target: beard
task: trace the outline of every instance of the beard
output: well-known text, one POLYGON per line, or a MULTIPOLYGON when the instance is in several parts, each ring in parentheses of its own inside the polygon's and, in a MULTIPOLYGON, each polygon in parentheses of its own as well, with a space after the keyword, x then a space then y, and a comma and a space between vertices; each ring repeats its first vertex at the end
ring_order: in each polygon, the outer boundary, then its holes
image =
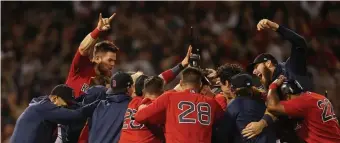
POLYGON ((104 65, 101 63, 97 64, 95 66, 95 71, 97 75, 102 75, 106 76, 111 77, 111 71, 106 69, 104 65))
POLYGON ((271 77, 272 79, 271 75, 271 71, 268 69, 270 68, 264 67, 263 74, 262 75, 261 82, 267 92, 269 87, 269 86, 271 83, 271 77))

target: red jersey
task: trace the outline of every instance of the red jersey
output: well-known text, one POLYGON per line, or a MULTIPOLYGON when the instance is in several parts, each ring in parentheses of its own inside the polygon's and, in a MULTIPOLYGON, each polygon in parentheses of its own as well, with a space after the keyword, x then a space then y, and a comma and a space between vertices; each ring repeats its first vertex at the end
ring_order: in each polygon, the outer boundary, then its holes
POLYGON ((91 81, 91 77, 97 76, 96 75, 94 68, 94 65, 90 60, 88 56, 82 56, 78 50, 75 55, 70 68, 66 83, 69 86, 74 89, 75 94, 75 98, 79 97, 82 94, 88 89, 91 81))
POLYGON ((140 124, 136 122, 137 121, 131 119, 137 111, 139 106, 143 103, 144 104, 150 104, 152 100, 145 100, 144 101, 142 97, 134 97, 130 103, 129 102, 128 108, 126 112, 122 130, 121 135, 119 142, 120 143, 161 143, 161 140, 154 135, 144 124, 140 124))
POLYGON ((165 93, 156 99, 153 103, 142 109, 138 111, 135 115, 135 120, 141 123, 153 123, 150 121, 157 119, 166 117, 165 124, 165 137, 167 143, 179 143, 177 142, 186 143, 211 143, 212 126, 217 119, 223 115, 223 111, 214 98, 209 97, 196 93, 192 90, 186 90, 179 92, 171 92, 165 93))
POLYGON ((226 109, 227 107, 227 101, 223 94, 217 94, 215 97, 215 99, 217 102, 225 112, 226 109))
POLYGON ((301 117, 305 119, 296 127, 296 131, 298 136, 305 141, 309 143, 340 143, 340 129, 338 121, 334 113, 333 107, 331 103, 328 99, 321 95, 314 93, 310 92, 306 92, 296 98, 287 101, 283 101, 279 102, 284 106, 285 111, 289 116, 294 117, 301 117))

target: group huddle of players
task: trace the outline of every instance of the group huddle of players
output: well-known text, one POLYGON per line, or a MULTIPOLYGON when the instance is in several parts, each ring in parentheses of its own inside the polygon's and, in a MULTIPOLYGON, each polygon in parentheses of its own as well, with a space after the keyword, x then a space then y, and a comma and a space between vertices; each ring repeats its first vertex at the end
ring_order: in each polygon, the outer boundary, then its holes
POLYGON ((225 64, 216 69, 201 69, 189 66, 192 47, 190 45, 186 56, 181 63, 157 76, 151 76, 145 75, 141 72, 132 73, 122 72, 111 73, 119 53, 119 48, 109 41, 97 41, 103 32, 109 29, 115 14, 108 18, 102 18, 101 13, 97 27, 85 37, 73 59, 66 84, 56 86, 48 96, 34 99, 18 120, 10 142, 17 143, 64 142, 93 143, 189 143, 235 143, 252 142, 267 143, 282 142, 295 143, 299 142, 318 143, 340 143, 340 127, 331 103, 325 96, 314 93, 311 78, 307 75, 306 62, 306 44, 304 38, 285 27, 266 19, 261 20, 257 26, 258 31, 269 29, 275 31, 285 39, 292 43, 291 56, 285 63, 279 63, 272 55, 265 53, 261 54, 244 70, 237 64, 225 64), (181 79, 177 86, 172 90, 164 91, 164 85, 172 81, 180 73, 181 79), (253 81, 254 77, 260 78, 262 86, 256 87, 253 81), (215 86, 207 84, 206 78, 215 86))

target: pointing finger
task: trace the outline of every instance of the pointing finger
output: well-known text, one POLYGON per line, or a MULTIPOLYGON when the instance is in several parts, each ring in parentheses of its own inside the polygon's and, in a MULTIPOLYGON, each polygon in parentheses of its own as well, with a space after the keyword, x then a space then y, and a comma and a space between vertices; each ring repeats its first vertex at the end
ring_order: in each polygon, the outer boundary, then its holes
POLYGON ((102 13, 100 13, 99 16, 99 20, 102 20, 102 13))
POLYGON ((109 22, 111 22, 114 17, 116 14, 117 13, 113 13, 111 17, 109 17, 109 22))

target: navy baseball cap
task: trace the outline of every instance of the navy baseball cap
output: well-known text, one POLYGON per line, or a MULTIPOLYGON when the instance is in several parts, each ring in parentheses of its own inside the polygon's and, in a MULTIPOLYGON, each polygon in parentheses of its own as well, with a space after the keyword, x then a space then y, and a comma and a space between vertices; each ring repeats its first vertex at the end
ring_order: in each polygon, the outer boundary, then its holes
POLYGON ((130 75, 130 74, 124 72, 118 71, 111 77, 110 83, 110 87, 107 91, 106 93, 109 94, 115 94, 125 92, 127 88, 131 87, 133 85, 133 81, 131 76, 130 75))
POLYGON ((272 64, 276 64, 278 63, 275 57, 270 54, 266 53, 261 53, 263 54, 258 55, 253 62, 254 63, 252 63, 248 65, 246 70, 247 70, 248 73, 252 74, 255 66, 257 64, 265 62, 269 60, 270 60, 274 63, 272 64))
POLYGON ((243 73, 241 73, 236 75, 232 77, 231 78, 231 88, 234 89, 240 88, 249 87, 253 86, 252 77, 251 75, 243 73))
POLYGON ((74 104, 78 103, 75 100, 74 91, 73 89, 65 84, 61 84, 56 86, 55 86, 52 90, 50 94, 50 95, 54 95, 59 97, 63 99, 68 105, 74 104))

